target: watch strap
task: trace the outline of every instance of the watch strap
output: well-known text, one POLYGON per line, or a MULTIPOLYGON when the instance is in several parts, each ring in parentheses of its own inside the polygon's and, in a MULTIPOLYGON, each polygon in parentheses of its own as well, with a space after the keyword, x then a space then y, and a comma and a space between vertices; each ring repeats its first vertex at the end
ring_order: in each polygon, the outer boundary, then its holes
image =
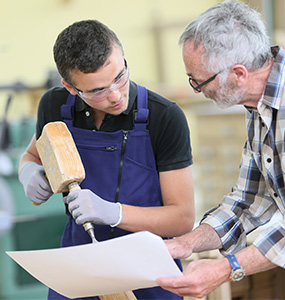
POLYGON ((226 257, 229 261, 233 270, 236 270, 241 268, 241 267, 236 258, 235 255, 231 254, 229 255, 226 256, 226 257))
POLYGON ((232 270, 230 277, 231 280, 235 281, 239 281, 244 278, 245 274, 245 272, 243 268, 241 267, 236 258, 235 255, 231 254, 232 255, 228 255, 225 257, 229 260, 232 270))

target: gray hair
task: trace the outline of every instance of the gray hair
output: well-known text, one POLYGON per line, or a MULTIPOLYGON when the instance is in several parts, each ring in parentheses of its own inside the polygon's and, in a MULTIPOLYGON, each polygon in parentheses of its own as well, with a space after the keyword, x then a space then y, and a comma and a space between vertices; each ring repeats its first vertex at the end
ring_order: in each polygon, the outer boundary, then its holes
POLYGON ((272 57, 269 38, 267 34, 265 26, 259 13, 245 4, 241 2, 233 0, 229 0, 216 5, 208 9, 192 22, 188 24, 186 28, 180 37, 179 44, 183 44, 190 40, 194 42, 196 47, 202 44, 205 50, 202 58, 202 62, 209 71, 215 73, 227 68, 235 64, 243 64, 247 69, 256 70, 262 67, 268 59, 272 57))

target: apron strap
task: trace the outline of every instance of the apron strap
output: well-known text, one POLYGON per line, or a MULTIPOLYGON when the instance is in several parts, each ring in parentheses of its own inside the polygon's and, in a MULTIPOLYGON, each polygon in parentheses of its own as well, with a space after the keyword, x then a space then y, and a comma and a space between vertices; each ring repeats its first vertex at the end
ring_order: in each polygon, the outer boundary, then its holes
POLYGON ((148 95, 147 90, 145 87, 138 85, 137 86, 138 90, 137 99, 137 113, 135 121, 134 128, 136 130, 145 130, 146 128, 148 117, 149 112, 148 107, 148 95))
POLYGON ((72 127, 73 123, 72 112, 75 102, 76 95, 69 94, 67 100, 66 104, 62 105, 61 109, 62 117, 64 121, 67 125, 68 127, 72 127))

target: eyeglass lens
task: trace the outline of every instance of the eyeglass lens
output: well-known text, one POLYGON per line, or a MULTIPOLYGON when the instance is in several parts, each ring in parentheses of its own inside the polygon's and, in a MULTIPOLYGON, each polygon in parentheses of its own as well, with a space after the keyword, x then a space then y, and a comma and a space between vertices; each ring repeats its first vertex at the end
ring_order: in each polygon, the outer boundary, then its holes
POLYGON ((111 87, 100 90, 102 91, 90 92, 86 92, 78 91, 78 94, 83 98, 90 101, 100 101, 104 99, 109 95, 112 90, 118 90, 124 87, 127 83, 129 79, 129 71, 128 66, 126 60, 125 62, 125 70, 123 74, 111 85, 111 87))

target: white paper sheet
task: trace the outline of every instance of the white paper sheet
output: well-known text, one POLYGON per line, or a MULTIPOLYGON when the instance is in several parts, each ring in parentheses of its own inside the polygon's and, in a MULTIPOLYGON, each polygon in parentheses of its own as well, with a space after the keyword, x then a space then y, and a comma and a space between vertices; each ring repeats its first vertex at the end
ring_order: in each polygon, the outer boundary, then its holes
POLYGON ((134 289, 156 286, 155 279, 158 277, 171 277, 182 276, 181 272, 173 260, 166 246, 160 237, 148 232, 140 232, 98 243, 57 249, 33 251, 12 251, 6 253, 27 271, 44 284, 61 294, 67 297, 72 298, 94 296, 117 293, 134 289))

